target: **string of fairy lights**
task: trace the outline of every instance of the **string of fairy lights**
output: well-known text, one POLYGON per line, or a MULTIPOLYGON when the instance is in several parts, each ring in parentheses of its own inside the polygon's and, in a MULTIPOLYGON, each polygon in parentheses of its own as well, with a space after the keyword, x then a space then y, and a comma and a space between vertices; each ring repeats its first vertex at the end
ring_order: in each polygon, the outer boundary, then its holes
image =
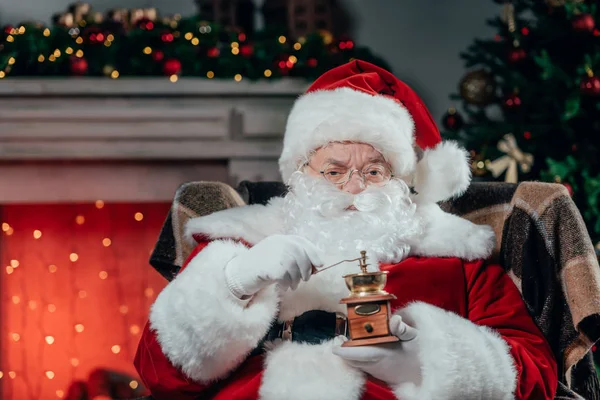
POLYGON ((367 47, 358 46, 347 36, 334 37, 333 33, 325 29, 319 29, 301 36, 295 36, 284 28, 271 26, 257 32, 244 32, 241 27, 225 26, 203 19, 198 15, 183 18, 177 14, 170 18, 142 17, 126 23, 108 18, 98 19, 91 14, 79 14, 77 19, 48 26, 39 23, 27 22, 14 26, 6 25, 0 31, 0 79, 11 76, 104 76, 115 80, 125 76, 166 76, 172 82, 177 82, 181 76, 215 79, 231 79, 235 81, 295 77, 312 81, 327 70, 357 58, 390 68, 367 47))
MULTIPOLYGON (((62 49, 56 48, 47 54, 41 53, 37 56, 37 63, 54 63, 64 56, 70 57, 70 66, 72 75, 86 75, 89 65, 84 57, 86 53, 81 47, 86 43, 78 28, 73 28, 68 31, 73 41, 62 49)), ((177 82, 182 71, 181 61, 175 58, 165 59, 165 52, 159 48, 145 46, 142 50, 143 54, 150 57, 152 62, 162 62, 162 70, 172 83, 177 82)), ((211 47, 207 52, 208 58, 217 58, 225 51, 229 51, 233 56, 248 57, 253 55, 254 49, 252 45, 242 43, 247 40, 247 35, 239 32, 237 39, 225 44, 228 48, 223 49, 223 44, 211 47)), ((316 68, 319 62, 315 56, 302 61, 295 54, 287 55, 278 60, 272 68, 265 68, 262 72, 263 78, 270 78, 274 76, 274 69, 278 69, 279 75, 288 75, 298 62, 312 68, 316 68)), ((181 36, 192 46, 200 46, 200 38, 190 31, 182 35, 179 31, 172 33, 165 33, 161 35, 161 41, 165 44, 169 44, 181 36)), ((91 33, 88 38, 87 44, 101 44, 105 47, 111 47, 115 42, 115 34, 91 33)), ((300 51, 307 38, 301 37, 291 43, 285 35, 279 35, 276 39, 279 45, 288 45, 296 52, 300 51)), ((5 42, 14 43, 20 35, 25 35, 28 31, 24 25, 17 28, 10 27, 5 42)), ((113 79, 121 78, 121 72, 114 66, 107 64, 102 69, 104 75, 113 79)), ((7 77, 12 70, 17 61, 16 57, 10 56, 3 70, 0 70, 0 79, 7 77)), ((336 51, 348 51, 354 49, 354 42, 350 40, 344 40, 335 45, 336 51)), ((331 46, 334 40, 331 34, 327 32, 320 32, 324 46, 331 46)), ((212 79, 218 76, 218 71, 208 70, 205 74, 205 78, 212 79)), ((202 25, 199 29, 200 34, 206 34, 211 32, 211 27, 202 25)), ((232 76, 234 81, 241 82, 244 77, 242 73, 236 73, 232 76)), ((44 28, 42 32, 43 37, 48 38, 52 31, 48 28, 44 28)), ((144 29, 151 30, 154 26, 144 29)))
MULTIPOLYGON (((130 266, 123 264, 132 258, 126 257, 137 252, 144 268, 150 270, 145 261, 148 253, 140 247, 140 243, 153 243, 156 234, 154 230, 137 230, 146 237, 134 237, 118 231, 123 224, 119 213, 105 213, 100 216, 89 213, 81 212, 75 205, 68 221, 64 221, 60 232, 70 232, 69 237, 62 238, 59 242, 65 245, 48 251, 52 256, 66 251, 68 261, 63 263, 58 260, 47 260, 44 252, 34 247, 50 234, 31 226, 20 226, 12 224, 9 215, 2 224, 0 238, 3 244, 2 262, 6 263, 0 282, 0 287, 7 298, 2 307, 13 309, 2 311, 2 333, 8 336, 8 340, 0 340, 4 362, 17 350, 20 355, 20 365, 0 365, 0 398, 23 400, 23 389, 17 394, 13 386, 20 379, 24 385, 29 400, 47 398, 48 386, 59 378, 59 371, 69 370, 69 377, 62 376, 61 382, 74 382, 83 363, 82 357, 87 350, 78 347, 78 338, 90 330, 83 320, 98 311, 93 306, 111 303, 118 305, 110 313, 120 318, 120 322, 106 320, 106 328, 110 335, 99 335, 95 332, 88 332, 99 338, 98 346, 115 355, 120 355, 126 364, 131 364, 141 331, 141 324, 145 323, 149 306, 160 288, 154 286, 147 274, 140 274, 139 287, 124 287, 121 274, 130 266), (92 304, 92 295, 82 282, 81 274, 88 276, 90 272, 82 258, 86 251, 96 254, 106 254, 105 258, 113 262, 98 262, 97 279, 107 284, 102 287, 102 296, 96 295, 92 304), (52 349, 55 345, 60 342, 70 366, 61 365, 32 374, 39 366, 52 364, 52 349), (62 312, 67 316, 70 335, 59 334, 65 327, 47 323, 47 318, 62 312), (102 218, 103 232, 87 232, 83 229, 90 218, 102 218), (52 285, 61 285, 57 277, 61 272, 66 281, 57 299, 48 296, 52 285), (49 290, 35 290, 28 280, 31 274, 35 274, 49 290), (28 240, 32 241, 14 251, 10 240, 28 240), (32 327, 36 328, 37 344, 31 341, 32 327), (5 315, 19 315, 6 321, 5 315), (96 247, 92 252, 90 246, 96 247)), ((138 224, 143 224, 145 220, 144 212, 138 211, 127 216, 138 224)), ((68 389, 63 385, 52 388, 55 398, 64 398, 68 389)), ((103 200, 97 200, 92 210, 99 212, 106 208, 103 200)), ((131 389, 143 389, 135 378, 128 383, 131 389)))

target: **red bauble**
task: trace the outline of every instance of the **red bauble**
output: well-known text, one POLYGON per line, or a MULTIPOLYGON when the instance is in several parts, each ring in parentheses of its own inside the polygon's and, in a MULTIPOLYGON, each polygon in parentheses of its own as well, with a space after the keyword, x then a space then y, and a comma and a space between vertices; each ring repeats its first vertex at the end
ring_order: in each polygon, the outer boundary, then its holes
POLYGON ((600 78, 595 76, 587 77, 583 78, 580 84, 580 90, 582 94, 592 96, 596 96, 600 95, 600 78))
POLYGON ((254 52, 254 47, 251 45, 247 44, 240 47, 240 54, 245 57, 247 57, 251 56, 254 52))
POLYGON ((521 98, 515 93, 512 94, 504 98, 504 105, 506 109, 511 110, 516 110, 520 108, 521 104, 521 98))
POLYGON ((105 39, 105 35, 102 33, 101 29, 95 27, 91 27, 86 29, 84 34, 85 34, 89 43, 94 44, 103 43, 105 39))
POLYGON ((208 50, 207 55, 208 57, 215 58, 219 56, 220 52, 220 51, 217 47, 213 47, 208 50))
POLYGON ((181 71, 182 65, 181 67, 181 62, 177 59, 166 59, 163 65, 163 70, 164 74, 168 76, 175 75, 179 74, 181 71))
POLYGON ((72 75, 81 76, 87 74, 88 70, 88 64, 85 58, 80 58, 73 56, 70 59, 70 71, 72 75))
POLYGON ((574 193, 572 186, 568 183, 563 183, 563 185, 567 190, 570 196, 572 197, 574 193))
POLYGON ((12 32, 14 28, 12 25, 7 25, 3 28, 4 30, 4 32, 8 35, 10 35, 12 32))
POLYGON ((154 22, 147 18, 140 18, 136 23, 137 27, 144 30, 150 30, 154 29, 154 22))
POLYGON ((461 115, 454 109, 450 109, 443 117, 442 121, 444 128, 455 131, 461 129, 464 124, 464 121, 461 115))
POLYGON ((161 35, 161 40, 166 43, 169 43, 174 41, 174 36, 173 34, 169 32, 166 32, 161 35))
POLYGON ((595 26, 595 22, 593 16, 589 14, 585 13, 584 14, 580 14, 576 16, 572 19, 572 26, 575 31, 580 32, 593 32, 595 26))
POLYGON ((285 56, 281 56, 280 60, 277 63, 277 68, 280 74, 284 75, 288 75, 290 73, 290 69, 293 68, 294 64, 290 61, 289 60, 289 56, 283 55, 285 56))
POLYGON ((162 61, 164 58, 164 54, 162 51, 158 50, 157 50, 153 52, 152 55, 153 60, 157 62, 162 61))
POLYGON ((351 40, 346 40, 344 41, 340 41, 338 45, 339 49, 343 50, 352 49, 354 46, 354 42, 351 40))
POLYGON ((508 60, 509 62, 514 64, 519 62, 523 60, 527 57, 527 54, 524 49, 520 48, 514 48, 509 51, 508 56, 508 60))

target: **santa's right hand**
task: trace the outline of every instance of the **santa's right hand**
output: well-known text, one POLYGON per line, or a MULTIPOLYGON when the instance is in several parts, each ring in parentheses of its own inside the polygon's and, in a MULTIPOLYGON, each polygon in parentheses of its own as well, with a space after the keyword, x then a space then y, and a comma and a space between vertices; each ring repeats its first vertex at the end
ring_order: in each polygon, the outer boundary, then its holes
POLYGON ((308 281, 313 271, 313 266, 318 268, 323 265, 315 245, 305 238, 294 235, 273 235, 264 239, 243 254, 232 259, 225 267, 225 277, 228 286, 233 295, 240 299, 248 298, 267 286, 276 283, 285 291, 288 287, 295 291, 301 280, 308 281))

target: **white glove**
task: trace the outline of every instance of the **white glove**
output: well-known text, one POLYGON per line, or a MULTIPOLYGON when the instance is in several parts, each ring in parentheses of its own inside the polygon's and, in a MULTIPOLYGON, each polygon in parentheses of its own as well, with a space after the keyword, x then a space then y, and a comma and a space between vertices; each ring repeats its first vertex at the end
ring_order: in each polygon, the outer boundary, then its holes
POLYGON ((333 353, 343 358, 350 365, 361 370, 393 387, 406 383, 411 383, 418 387, 422 382, 421 363, 419 357, 419 347, 418 330, 406 324, 400 315, 394 315, 390 320, 390 332, 399 338, 400 342, 368 346, 346 347, 336 346, 332 348, 333 353))
POLYGON ((308 281, 313 271, 313 266, 318 267, 322 266, 322 262, 319 256, 316 246, 306 239, 295 235, 274 235, 265 238, 242 255, 234 258, 225 266, 225 275, 227 284, 231 292, 239 299, 243 299, 253 295, 270 284, 278 283, 283 290, 290 288, 295 291, 301 280, 308 281))

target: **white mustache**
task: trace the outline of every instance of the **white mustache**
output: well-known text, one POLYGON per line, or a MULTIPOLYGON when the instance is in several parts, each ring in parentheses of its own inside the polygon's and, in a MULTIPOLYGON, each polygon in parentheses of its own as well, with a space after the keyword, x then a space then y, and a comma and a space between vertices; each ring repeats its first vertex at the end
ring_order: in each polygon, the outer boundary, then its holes
MULTIPOLYGON (((322 216, 334 216, 339 215, 346 211, 371 212, 385 210, 392 206, 394 202, 388 193, 381 191, 376 187, 369 187, 364 191, 357 194, 342 192, 336 189, 335 193, 330 192, 328 198, 322 201, 317 208, 319 212, 322 216)), ((409 198, 407 197, 402 200, 408 206, 410 202, 409 198)))

